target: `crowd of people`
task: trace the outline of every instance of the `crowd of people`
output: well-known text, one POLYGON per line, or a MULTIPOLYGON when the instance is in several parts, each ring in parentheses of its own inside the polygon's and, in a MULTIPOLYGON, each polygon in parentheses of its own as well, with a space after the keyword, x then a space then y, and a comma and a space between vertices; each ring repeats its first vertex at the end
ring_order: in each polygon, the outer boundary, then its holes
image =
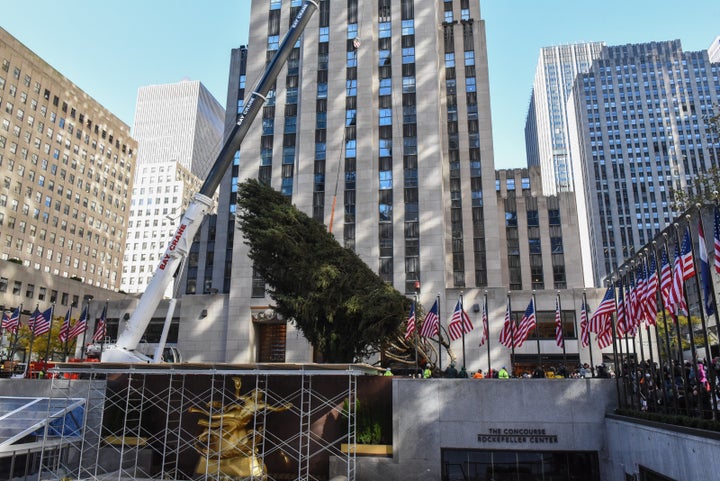
MULTIPOLYGON (((601 364, 591 368, 586 362, 569 371, 564 365, 554 367, 536 366, 535 370, 511 373, 504 365, 499 369, 479 370, 469 373, 463 365, 458 369, 454 361, 444 370, 435 369, 429 362, 422 370, 408 373, 410 377, 426 379, 431 378, 505 379, 516 378, 563 378, 576 379, 599 378, 617 378, 621 408, 713 419, 720 417, 720 384, 717 377, 720 372, 720 356, 709 361, 705 360, 666 361, 661 364, 649 361, 627 361, 618 366, 617 375, 612 367, 601 364)), ((391 368, 386 368, 385 376, 393 376, 391 368)))
MULTIPOLYGON (((426 364, 424 368, 415 372, 408 372, 409 377, 426 379, 433 378, 501 379, 520 378, 571 378, 575 379, 586 378, 610 378, 615 377, 615 373, 604 365, 598 365, 592 370, 587 362, 570 371, 564 366, 544 368, 538 365, 533 372, 519 371, 513 374, 504 366, 499 369, 491 368, 485 371, 479 369, 473 372, 469 372, 464 365, 458 369, 454 360, 445 370, 435 369, 432 364, 426 364)), ((384 372, 385 377, 394 375, 389 367, 384 372)))
POLYGON ((645 361, 624 363, 621 367, 620 375, 622 394, 621 399, 625 408, 634 408, 642 411, 657 412, 709 419, 717 418, 720 413, 720 387, 717 381, 717 375, 720 371, 720 356, 709 362, 705 359, 693 360, 679 360, 664 361, 661 365, 656 362, 645 361))

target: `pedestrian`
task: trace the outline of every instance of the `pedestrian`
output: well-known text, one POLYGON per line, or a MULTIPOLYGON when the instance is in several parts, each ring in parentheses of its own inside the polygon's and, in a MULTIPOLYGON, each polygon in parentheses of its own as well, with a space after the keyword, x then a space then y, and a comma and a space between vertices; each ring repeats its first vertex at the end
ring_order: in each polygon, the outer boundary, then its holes
POLYGON ((467 379, 469 377, 467 372, 465 366, 462 366, 460 371, 458 375, 458 378, 463 378, 467 379))
POLYGON ((448 378, 457 378, 458 376, 458 372, 456 368, 455 367, 455 363, 451 362, 449 366, 446 370, 445 373, 445 377, 448 378))
POLYGON ((473 374, 473 379, 483 379, 484 377, 482 369, 478 369, 476 373, 473 374))
POLYGON ((390 368, 391 367, 386 367, 385 371, 384 376, 393 376, 393 374, 390 368))
POLYGON ((431 365, 428 363, 423 371, 422 377, 424 378, 422 379, 427 379, 432 377, 432 374, 431 365))
POLYGON ((509 374, 504 365, 498 372, 498 379, 509 379, 509 374))

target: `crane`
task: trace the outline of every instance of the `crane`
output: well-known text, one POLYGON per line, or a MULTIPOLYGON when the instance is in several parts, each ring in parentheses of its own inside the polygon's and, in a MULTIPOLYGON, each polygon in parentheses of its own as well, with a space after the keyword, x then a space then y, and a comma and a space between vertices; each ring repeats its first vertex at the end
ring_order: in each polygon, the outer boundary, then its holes
POLYGON ((150 362, 151 358, 137 351, 136 349, 176 270, 187 256, 194 237, 207 213, 213 206, 213 197, 225 173, 231 164, 235 153, 239 148, 252 123, 262 107, 268 93, 284 65, 292 49, 303 32, 313 14, 319 8, 316 0, 305 0, 279 47, 254 88, 238 117, 237 121, 220 151, 200 190, 193 197, 167 247, 152 278, 133 313, 128 320, 124 330, 119 334, 115 344, 108 345, 101 355, 101 362, 150 362))

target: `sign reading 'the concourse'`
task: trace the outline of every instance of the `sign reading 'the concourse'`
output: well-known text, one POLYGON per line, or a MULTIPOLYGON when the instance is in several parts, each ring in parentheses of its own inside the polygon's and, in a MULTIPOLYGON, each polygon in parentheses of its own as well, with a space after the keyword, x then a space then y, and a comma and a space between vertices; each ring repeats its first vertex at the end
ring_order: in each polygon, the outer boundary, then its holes
POLYGON ((478 434, 478 443, 516 443, 545 444, 554 444, 558 443, 558 438, 557 434, 548 434, 545 429, 529 428, 490 428, 487 433, 482 433, 478 434))

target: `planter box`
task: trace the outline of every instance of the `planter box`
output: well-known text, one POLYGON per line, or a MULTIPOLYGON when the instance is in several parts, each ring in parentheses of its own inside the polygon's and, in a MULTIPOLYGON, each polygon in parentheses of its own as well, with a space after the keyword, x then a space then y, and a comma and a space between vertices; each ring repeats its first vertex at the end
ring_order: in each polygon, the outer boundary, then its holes
MULTIPOLYGON (((392 456, 392 445, 380 444, 356 444, 354 451, 356 455, 379 456, 392 456)), ((344 453, 352 453, 352 446, 342 442, 341 447, 341 451, 344 453)))

